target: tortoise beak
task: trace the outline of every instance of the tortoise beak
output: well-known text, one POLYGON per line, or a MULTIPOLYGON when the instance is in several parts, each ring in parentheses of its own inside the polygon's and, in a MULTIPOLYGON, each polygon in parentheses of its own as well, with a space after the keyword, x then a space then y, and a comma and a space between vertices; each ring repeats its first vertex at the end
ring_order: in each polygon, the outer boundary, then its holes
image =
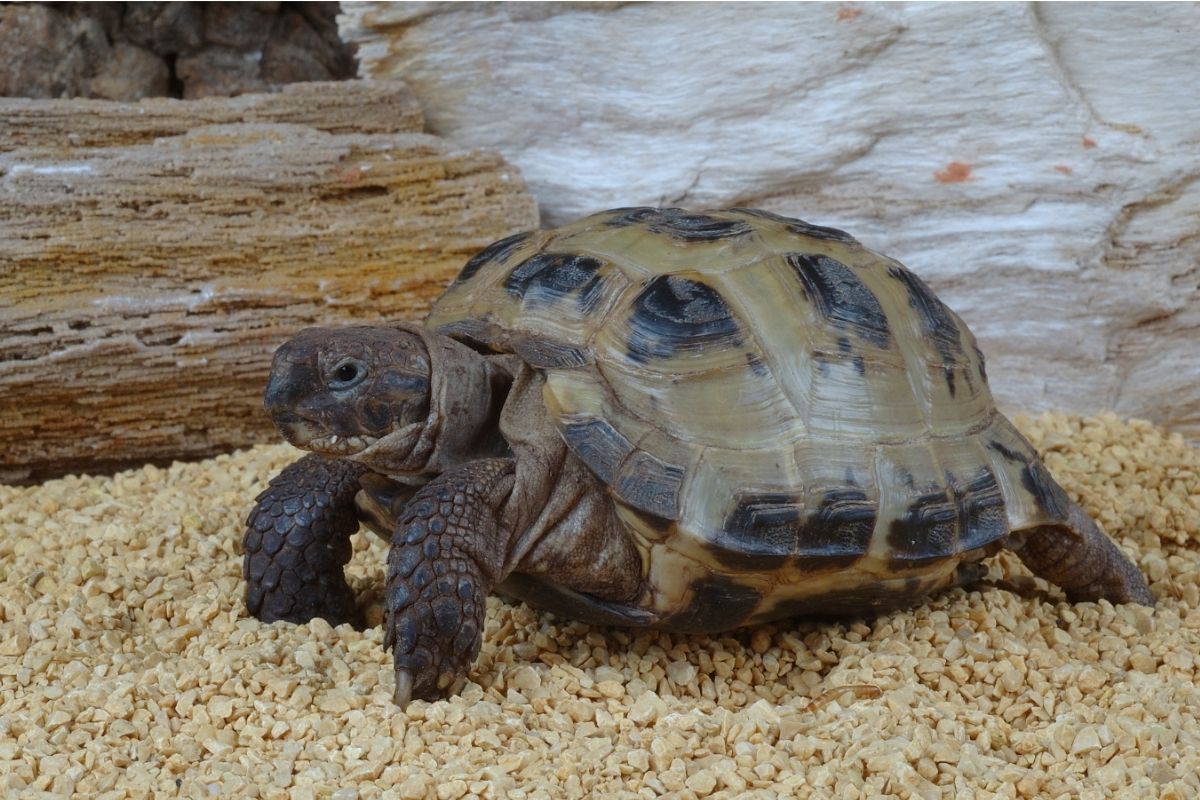
POLYGON ((285 345, 277 351, 264 395, 264 407, 285 439, 295 446, 301 447, 324 434, 320 425, 299 413, 308 393, 307 387, 314 385, 315 371, 304 359, 289 358, 285 345))

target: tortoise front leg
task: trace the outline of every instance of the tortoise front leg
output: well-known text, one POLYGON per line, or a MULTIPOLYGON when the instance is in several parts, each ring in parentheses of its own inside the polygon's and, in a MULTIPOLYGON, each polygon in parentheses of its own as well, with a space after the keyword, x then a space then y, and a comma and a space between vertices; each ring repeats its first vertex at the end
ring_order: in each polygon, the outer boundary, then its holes
POLYGON ((256 499, 256 506, 248 517, 244 545, 245 600, 249 613, 266 622, 284 620, 301 624, 319 615, 333 626, 347 622, 361 626, 362 618, 343 571, 352 554, 350 536, 360 527, 354 499, 360 487, 359 478, 367 470, 359 464, 308 454, 282 470, 256 499))
POLYGON ((414 698, 432 700, 444 696, 458 679, 464 677, 481 649, 487 595, 502 578, 512 531, 503 530, 498 513, 512 491, 515 463, 510 459, 489 459, 472 462, 446 472, 422 488, 405 507, 396 527, 388 560, 385 596, 385 646, 392 648, 396 678, 395 701, 402 709, 414 698))

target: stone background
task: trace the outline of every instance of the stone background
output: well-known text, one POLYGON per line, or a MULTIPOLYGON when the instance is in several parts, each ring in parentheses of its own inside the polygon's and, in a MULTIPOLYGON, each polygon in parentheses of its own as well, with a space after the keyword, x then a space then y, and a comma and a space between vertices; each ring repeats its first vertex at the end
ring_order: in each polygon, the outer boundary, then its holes
POLYGON ((39 98, 85 97, 126 101, 157 96, 192 98, 262 91, 291 82, 336 80, 354 76, 353 51, 339 40, 334 20, 338 4, 333 2, 302 3, 93 2, 85 3, 25 3, 0 5, 0 52, 5 54, 0 69, 0 96, 39 98))
POLYGON ((993 391, 1007 410, 1115 410, 1200 435, 1200 4, 715 3, 383 4, 350 2, 338 19, 344 40, 357 45, 362 77, 400 77, 415 90, 431 131, 464 145, 495 148, 521 169, 549 225, 614 205, 673 204, 691 207, 756 206, 849 230, 868 246, 903 260, 969 322, 987 356, 993 391))

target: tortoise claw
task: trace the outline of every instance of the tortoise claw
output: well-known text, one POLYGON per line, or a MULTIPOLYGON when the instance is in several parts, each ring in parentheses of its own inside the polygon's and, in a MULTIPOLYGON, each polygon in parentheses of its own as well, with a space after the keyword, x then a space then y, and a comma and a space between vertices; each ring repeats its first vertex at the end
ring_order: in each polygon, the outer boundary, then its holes
POLYGON ((395 669, 395 683, 394 702, 403 712, 412 699, 413 680, 412 675, 408 670, 402 669, 395 669))

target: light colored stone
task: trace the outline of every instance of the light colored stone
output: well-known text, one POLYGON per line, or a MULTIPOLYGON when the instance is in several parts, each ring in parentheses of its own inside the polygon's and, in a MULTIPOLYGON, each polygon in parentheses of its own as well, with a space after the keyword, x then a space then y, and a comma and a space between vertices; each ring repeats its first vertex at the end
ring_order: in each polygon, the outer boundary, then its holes
POLYGON ((639 725, 652 725, 661 716, 667 712, 667 705, 654 691, 646 691, 635 701, 628 713, 628 718, 639 725))
POLYGON ((607 207, 647 204, 758 206, 851 231, 868 246, 901 260, 923 277, 972 327, 986 356, 994 393, 1006 409, 1116 409, 1200 436, 1200 166, 1200 108, 1194 98, 1200 79, 1200 6, 1180 3, 1158 5, 1150 16, 1142 5, 889 3, 864 5, 724 3, 393 4, 350 2, 339 21, 343 37, 359 45, 360 75, 405 78, 420 97, 431 131, 465 145, 495 148, 522 169, 548 223, 556 223, 607 207))
POLYGON ((1072 742, 1070 752, 1075 755, 1089 752, 1093 750, 1097 750, 1102 746, 1098 732, 1093 726, 1086 726, 1076 733, 1072 742))
POLYGON ((536 670, 526 664, 515 668, 507 680, 510 686, 521 691, 528 691, 536 688, 541 685, 541 680, 536 670))
POLYGON ((673 661, 668 664, 666 668, 666 672, 671 681, 681 685, 690 685, 696 678, 696 667, 687 661, 673 661))
POLYGON ((693 791, 702 797, 707 795, 712 792, 716 785, 716 779, 712 772, 705 769, 697 772, 688 777, 686 781, 686 786, 693 791))

